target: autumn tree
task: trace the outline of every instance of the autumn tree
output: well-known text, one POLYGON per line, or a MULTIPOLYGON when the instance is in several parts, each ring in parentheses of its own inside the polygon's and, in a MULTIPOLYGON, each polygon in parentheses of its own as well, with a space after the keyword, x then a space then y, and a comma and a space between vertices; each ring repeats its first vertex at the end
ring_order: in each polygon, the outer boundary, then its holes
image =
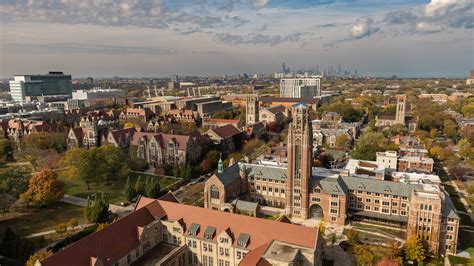
POLYGON ((474 148, 473 148, 471 143, 466 139, 462 139, 458 144, 457 146, 459 153, 459 155, 467 159, 474 158, 474 148))
POLYGON ((57 233, 62 236, 62 234, 64 234, 67 230, 67 224, 63 223, 61 223, 57 225, 55 229, 56 233, 57 233))
POLYGON ((343 135, 338 135, 336 138, 336 143, 335 141, 336 147, 340 148, 344 148, 347 147, 349 141, 349 137, 345 134, 341 134, 343 135))
POLYGON ((373 251, 370 245, 364 244, 358 244, 354 246, 354 252, 357 256, 359 266, 360 265, 371 265, 373 261, 376 256, 373 251))
POLYGON ((56 173, 50 169, 43 169, 42 171, 32 177, 29 181, 29 185, 27 191, 20 196, 26 202, 32 203, 36 206, 45 206, 50 204, 61 199, 64 195, 64 183, 58 179, 56 173))
POLYGON ((220 153, 219 152, 215 150, 212 150, 207 153, 202 161, 201 160, 200 166, 200 170, 202 174, 208 173, 212 171, 217 168, 217 165, 220 157, 220 153))
POLYGON ((411 237, 407 239, 405 247, 405 256, 407 260, 416 261, 419 263, 425 260, 425 250, 422 243, 421 239, 419 239, 415 237, 411 237))
POLYGON ((68 221, 67 225, 73 229, 79 225, 79 223, 77 219, 73 218, 72 218, 68 221))
POLYGON ((81 148, 77 148, 75 149, 69 150, 66 154, 64 161, 64 165, 67 166, 65 173, 69 178, 83 180, 86 184, 88 190, 90 190, 90 183, 99 181, 100 179, 102 164, 100 160, 97 155, 96 148, 92 148, 88 150, 81 148))
POLYGON ((26 261, 26 266, 35 266, 36 261, 41 261, 53 255, 53 254, 52 250, 49 250, 45 251, 39 251, 30 256, 27 262, 26 261))

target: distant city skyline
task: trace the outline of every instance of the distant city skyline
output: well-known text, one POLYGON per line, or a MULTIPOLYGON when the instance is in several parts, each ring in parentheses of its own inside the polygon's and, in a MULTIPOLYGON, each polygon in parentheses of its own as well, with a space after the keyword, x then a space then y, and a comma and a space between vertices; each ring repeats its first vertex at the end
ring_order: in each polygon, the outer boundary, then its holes
POLYGON ((76 77, 156 77, 197 75, 210 76, 281 72, 283 62, 292 70, 343 66, 351 70, 357 69, 360 76, 397 77, 467 77, 474 66, 474 2, 467 0, 396 0, 392 1, 360 0, 323 0, 319 1, 301 0, 286 1, 281 0, 99 0, 23 1, 6 0, 0 3, 0 78, 11 78, 15 74, 31 74, 62 71, 76 77))

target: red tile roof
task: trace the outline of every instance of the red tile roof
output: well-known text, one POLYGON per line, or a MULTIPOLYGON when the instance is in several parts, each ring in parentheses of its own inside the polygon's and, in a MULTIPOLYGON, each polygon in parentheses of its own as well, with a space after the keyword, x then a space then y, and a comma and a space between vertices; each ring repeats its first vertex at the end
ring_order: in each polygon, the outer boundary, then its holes
MULTIPOLYGON (((203 230, 200 230, 197 236, 202 238, 206 227, 211 226, 216 228, 216 232, 215 237, 228 228, 229 228, 233 235, 233 245, 236 246, 238 237, 241 233, 250 234, 250 239, 248 248, 253 249, 272 240, 277 240, 310 248, 315 248, 318 233, 317 229, 279 222, 265 219, 218 211, 187 205, 171 202, 157 200, 166 214, 167 219, 172 220, 176 220, 183 219, 184 223, 189 227, 194 223, 199 224, 203 230)), ((157 205, 148 204, 144 208, 152 211, 157 205)))
POLYGON ((41 262, 43 266, 62 266, 66 265, 71 266, 79 266, 90 265, 91 257, 102 259, 105 266, 110 265, 139 246, 139 241, 136 228, 145 226, 155 220, 151 213, 147 209, 142 208, 126 216, 105 228, 82 239, 41 262))

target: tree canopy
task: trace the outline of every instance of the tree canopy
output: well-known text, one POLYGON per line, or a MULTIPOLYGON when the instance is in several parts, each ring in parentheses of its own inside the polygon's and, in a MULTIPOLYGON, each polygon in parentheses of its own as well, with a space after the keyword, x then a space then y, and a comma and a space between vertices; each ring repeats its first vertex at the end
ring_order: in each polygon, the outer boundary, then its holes
POLYGON ((370 131, 366 131, 358 140, 355 145, 352 153, 352 157, 356 159, 366 160, 370 160, 372 161, 376 160, 376 152, 381 152, 389 150, 398 150, 397 145, 391 143, 382 133, 370 131))
POLYGON ((64 183, 58 179, 56 173, 50 169, 44 169, 32 177, 29 181, 29 185, 27 191, 21 195, 22 199, 26 202, 30 202, 37 206, 45 206, 50 204, 61 199, 64 195, 64 183))

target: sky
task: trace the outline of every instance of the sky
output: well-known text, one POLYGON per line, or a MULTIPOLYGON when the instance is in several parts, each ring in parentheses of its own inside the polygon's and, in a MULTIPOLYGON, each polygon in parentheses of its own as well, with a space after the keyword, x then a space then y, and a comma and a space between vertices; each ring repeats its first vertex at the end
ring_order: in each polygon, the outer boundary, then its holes
POLYGON ((0 78, 10 78, 15 74, 32 74, 50 71, 62 71, 77 77, 165 77, 173 74, 214 76, 227 74, 256 73, 270 73, 282 70, 282 62, 292 69, 322 69, 330 65, 352 70, 357 69, 359 74, 371 76, 428 77, 467 77, 470 69, 474 67, 474 1, 470 0, 278 0, 0 0, 0 78))

